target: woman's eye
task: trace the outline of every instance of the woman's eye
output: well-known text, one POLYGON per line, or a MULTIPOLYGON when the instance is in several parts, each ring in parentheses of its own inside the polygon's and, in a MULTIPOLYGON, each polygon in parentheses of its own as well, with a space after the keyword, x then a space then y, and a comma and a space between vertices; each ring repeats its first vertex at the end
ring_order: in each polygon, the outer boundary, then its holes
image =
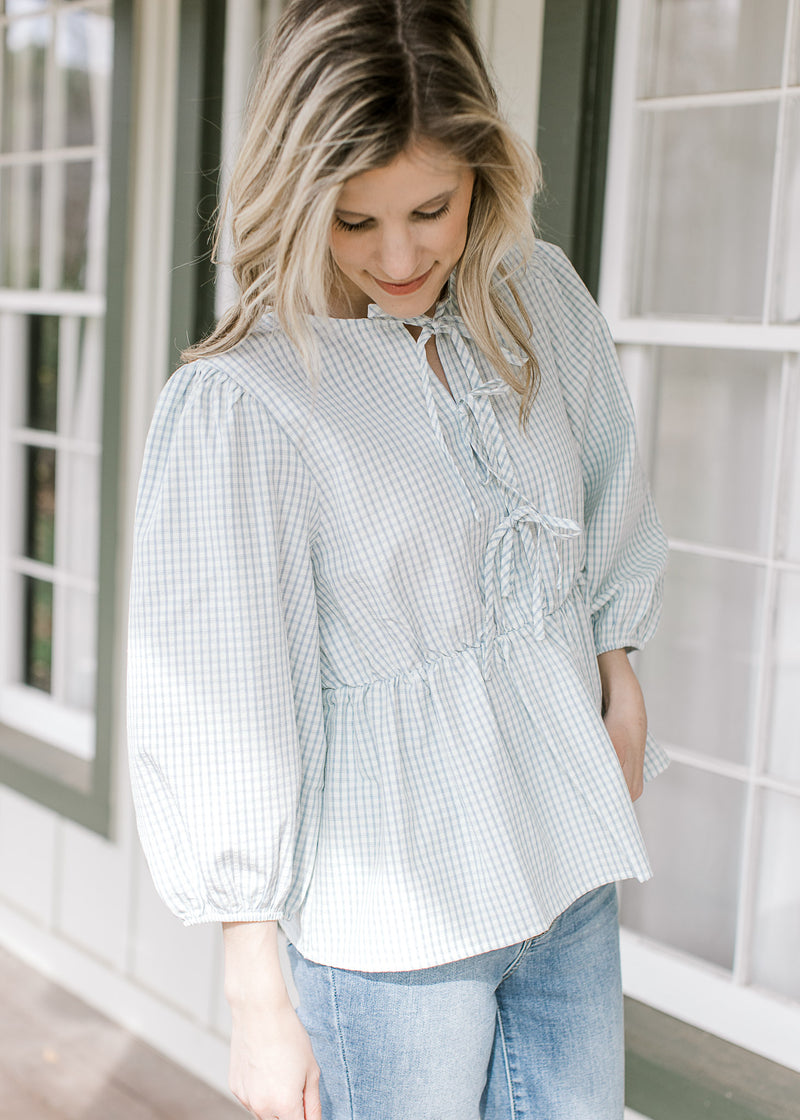
POLYGON ((369 218, 357 223, 349 223, 337 216, 334 217, 334 229, 345 232, 355 232, 363 229, 367 227, 369 223, 369 218))
POLYGON ((417 211, 416 217, 423 220, 434 220, 442 218, 449 212, 450 206, 449 201, 437 210, 432 212, 417 211))

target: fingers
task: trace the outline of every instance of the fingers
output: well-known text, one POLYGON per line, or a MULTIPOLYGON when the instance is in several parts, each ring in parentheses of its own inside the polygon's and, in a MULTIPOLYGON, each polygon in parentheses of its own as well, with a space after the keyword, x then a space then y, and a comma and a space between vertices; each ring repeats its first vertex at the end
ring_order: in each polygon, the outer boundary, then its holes
POLYGON ((309 1073, 304 1090, 304 1095, 303 1099, 305 1115, 304 1120, 322 1120, 322 1114, 319 1087, 320 1073, 318 1068, 309 1073))

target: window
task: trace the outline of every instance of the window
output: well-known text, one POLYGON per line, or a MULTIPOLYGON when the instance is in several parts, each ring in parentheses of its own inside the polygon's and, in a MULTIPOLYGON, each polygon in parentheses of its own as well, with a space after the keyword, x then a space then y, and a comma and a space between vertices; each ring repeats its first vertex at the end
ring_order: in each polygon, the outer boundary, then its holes
MULTIPOLYGON (((800 966, 796 950, 800 900, 794 857, 800 835, 800 773, 798 745, 800 678, 800 420, 800 0, 621 0, 600 297, 637 399, 654 490, 671 542, 663 625, 639 663, 653 730, 672 755, 673 767, 648 791, 640 814, 657 875, 652 883, 623 889, 623 920, 629 928, 714 966, 735 985, 754 985, 800 1002, 800 966)), ((681 1015, 681 992, 675 992, 672 1013, 681 1015)))
MULTIPOLYGON (((100 457, 113 399, 114 365, 107 350, 106 258, 109 223, 109 153, 115 25, 111 0, 6 0, 0 7, 0 536, 0 778, 102 830, 107 817, 107 750, 98 752, 98 690, 109 685, 97 668, 101 569, 101 487, 114 456, 100 457)), ((123 109, 118 137, 124 175, 126 135, 123 89, 116 108, 123 109)), ((123 185, 117 205, 124 206, 126 193, 123 185)))

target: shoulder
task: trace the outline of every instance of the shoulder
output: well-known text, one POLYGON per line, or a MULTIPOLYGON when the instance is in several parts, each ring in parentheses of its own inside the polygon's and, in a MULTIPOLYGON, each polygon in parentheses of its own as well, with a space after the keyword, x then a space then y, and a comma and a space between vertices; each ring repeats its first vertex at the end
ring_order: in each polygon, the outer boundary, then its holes
POLYGON ((533 252, 524 260, 520 253, 511 253, 505 261, 509 274, 526 309, 549 322, 564 327, 592 327, 602 318, 594 300, 574 267, 562 249, 556 245, 537 239, 533 252))

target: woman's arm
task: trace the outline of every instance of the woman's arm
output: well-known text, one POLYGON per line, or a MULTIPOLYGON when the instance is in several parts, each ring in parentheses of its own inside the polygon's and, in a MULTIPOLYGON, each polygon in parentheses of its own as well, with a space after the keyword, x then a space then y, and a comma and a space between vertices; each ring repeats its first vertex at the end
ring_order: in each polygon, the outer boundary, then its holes
POLYGON ((232 1014, 230 1088, 239 1101, 260 1120, 321 1120, 318 1068, 308 1036, 300 1022, 289 998, 279 961, 276 921, 223 923, 225 955, 225 992, 232 1014))
POLYGON ((601 654, 597 657, 602 688, 602 709, 603 719, 620 763, 632 800, 636 800, 643 792, 643 770, 647 729, 647 719, 644 701, 640 685, 630 665, 626 650, 616 649, 601 654))

